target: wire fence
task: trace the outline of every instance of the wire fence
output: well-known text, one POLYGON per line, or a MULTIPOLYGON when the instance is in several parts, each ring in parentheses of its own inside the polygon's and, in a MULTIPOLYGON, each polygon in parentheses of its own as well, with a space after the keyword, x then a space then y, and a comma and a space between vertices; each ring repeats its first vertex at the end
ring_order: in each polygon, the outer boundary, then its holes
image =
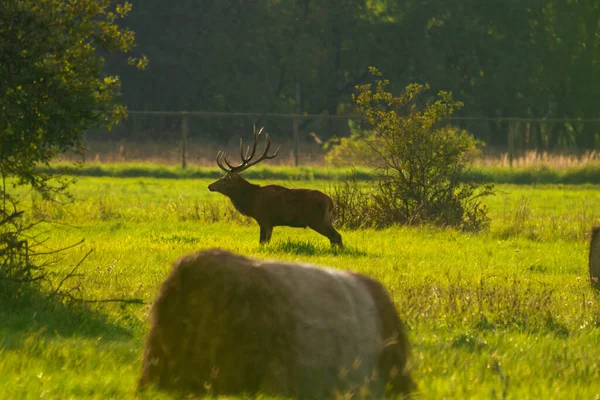
MULTIPOLYGON (((322 162, 325 152, 322 145, 333 137, 348 136, 354 127, 366 127, 361 115, 300 114, 198 111, 135 111, 129 111, 129 117, 111 132, 89 132, 86 138, 89 150, 88 157, 99 161, 136 160, 155 161, 180 164, 185 169, 189 164, 212 165, 217 151, 238 152, 240 139, 251 140, 252 126, 264 126, 274 141, 283 146, 278 163, 298 165, 322 162)), ((575 154, 600 148, 600 119, 568 118, 473 117, 457 117, 450 118, 451 123, 466 129, 487 144, 488 151, 504 152, 511 167, 515 158, 526 152, 557 152, 575 154)))

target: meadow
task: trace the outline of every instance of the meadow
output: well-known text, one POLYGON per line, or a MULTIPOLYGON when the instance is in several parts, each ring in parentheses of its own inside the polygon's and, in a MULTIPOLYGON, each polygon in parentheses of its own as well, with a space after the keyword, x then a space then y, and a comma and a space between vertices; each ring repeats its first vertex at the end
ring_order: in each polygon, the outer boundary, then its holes
MULTIPOLYGON (((19 192, 31 218, 42 218, 55 222, 47 227, 45 249, 52 250, 86 239, 83 244, 65 252, 43 258, 58 276, 69 271, 92 249, 77 271, 86 274, 65 284, 82 286, 85 299, 138 298, 147 304, 90 303, 85 307, 72 308, 40 298, 21 298, 0 307, 0 398, 136 398, 135 387, 140 371, 149 306, 173 261, 184 254, 211 247, 221 247, 252 257, 307 262, 365 273, 379 279, 392 294, 400 315, 409 326, 413 355, 413 373, 422 399, 516 399, 539 398, 582 399, 600 398, 600 308, 598 298, 589 286, 587 264, 590 227, 600 223, 600 185, 498 185, 498 195, 486 199, 492 221, 489 230, 473 233, 433 227, 343 230, 345 250, 331 249, 327 239, 310 230, 277 227, 270 245, 258 246, 258 226, 235 212, 224 197, 206 190, 211 178, 96 177, 81 176, 71 190, 74 199, 61 205, 44 201, 33 192, 19 192)), ((308 178, 252 181, 256 183, 277 183, 290 187, 307 187, 330 191, 334 181, 308 178)), ((170 398, 164 393, 151 392, 147 398, 170 398)))

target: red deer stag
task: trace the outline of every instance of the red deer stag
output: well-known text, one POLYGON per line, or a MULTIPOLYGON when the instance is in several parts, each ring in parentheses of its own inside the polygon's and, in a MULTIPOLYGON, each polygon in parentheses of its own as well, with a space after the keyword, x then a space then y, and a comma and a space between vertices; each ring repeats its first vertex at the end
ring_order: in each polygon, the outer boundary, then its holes
POLYGON ((244 153, 242 140, 240 140, 240 152, 242 163, 236 166, 232 166, 225 152, 219 151, 216 158, 217 165, 227 174, 208 186, 208 190, 218 192, 230 198, 231 202, 239 212, 256 220, 260 227, 260 243, 270 242, 273 226, 308 227, 329 238, 332 245, 343 247, 341 235, 334 228, 332 224, 332 214, 334 206, 332 199, 321 191, 305 189, 291 189, 276 185, 269 185, 263 186, 252 184, 241 177, 239 173, 264 160, 271 159, 278 155, 279 147, 272 155, 268 155, 271 142, 269 135, 265 134, 266 146, 262 155, 257 159, 251 162, 255 154, 259 139, 263 129, 257 131, 255 127, 254 132, 254 141, 251 151, 249 145, 244 153))

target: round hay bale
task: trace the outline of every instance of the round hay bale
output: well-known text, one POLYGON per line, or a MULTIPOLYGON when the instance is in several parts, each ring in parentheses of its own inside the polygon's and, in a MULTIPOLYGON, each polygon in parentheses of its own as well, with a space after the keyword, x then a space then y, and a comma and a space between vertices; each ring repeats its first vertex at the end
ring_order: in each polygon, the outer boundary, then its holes
POLYGON ((207 251, 185 256, 178 261, 162 286, 151 310, 151 327, 145 350, 141 383, 154 383, 161 388, 196 393, 212 393, 225 394, 246 393, 251 395, 257 392, 268 364, 289 356, 293 327, 286 302, 276 285, 270 285, 264 269, 250 268, 246 259, 226 252, 207 251))
POLYGON ((589 262, 589 267, 590 281, 593 288, 600 291, 600 226, 596 227, 592 228, 591 241, 590 239, 589 262))
POLYGON ((294 398, 331 398, 337 394, 354 392, 369 393, 372 398, 382 398, 386 387, 394 394, 406 395, 415 388, 409 370, 409 347, 405 329, 385 288, 377 281, 362 275, 302 264, 266 262, 250 259, 219 249, 212 249, 185 256, 177 261, 162 286, 151 308, 151 326, 144 353, 140 386, 152 385, 185 393, 221 395, 254 395, 258 393, 294 398))

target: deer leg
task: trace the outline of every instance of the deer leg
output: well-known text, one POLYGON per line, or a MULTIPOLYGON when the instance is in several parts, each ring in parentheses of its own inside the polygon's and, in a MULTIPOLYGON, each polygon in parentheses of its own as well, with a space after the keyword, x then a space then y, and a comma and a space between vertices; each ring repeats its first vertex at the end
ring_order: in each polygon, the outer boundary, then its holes
POLYGON ((341 248, 343 248, 342 237, 340 233, 332 227, 329 228, 329 233, 328 237, 330 240, 332 246, 336 245, 341 248))
POLYGON ((340 246, 338 247, 343 248, 342 238, 341 234, 334 229, 332 225, 322 225, 318 226, 308 226, 312 229, 326 237, 330 240, 332 246, 335 245, 340 246))
POLYGON ((269 242, 271 238, 273 228, 269 226, 261 225, 260 226, 260 244, 269 242))
POLYGON ((266 229, 262 226, 260 226, 260 238, 259 243, 261 244, 266 242, 266 229))

